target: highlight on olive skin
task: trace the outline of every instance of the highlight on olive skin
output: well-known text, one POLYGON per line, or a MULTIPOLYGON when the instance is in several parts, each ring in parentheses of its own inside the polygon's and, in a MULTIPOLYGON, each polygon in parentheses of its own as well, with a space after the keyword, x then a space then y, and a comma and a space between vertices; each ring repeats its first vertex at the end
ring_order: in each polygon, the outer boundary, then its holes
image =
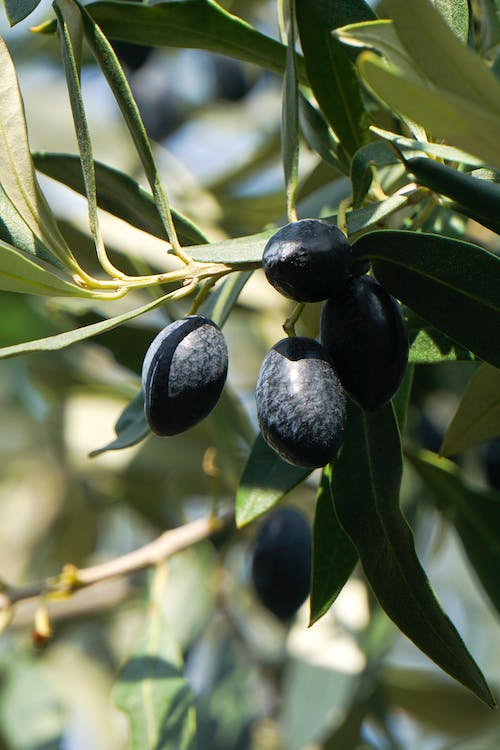
POLYGON ((285 622, 291 619, 309 595, 311 574, 311 550, 312 546, 310 525, 303 514, 290 506, 273 511, 267 515, 260 528, 253 549, 251 574, 254 587, 258 597, 264 606, 279 619, 285 622))
POLYGON ((330 299, 324 304, 321 317, 321 341, 331 357, 345 390, 364 410, 373 411, 381 407, 394 396, 402 380, 408 359, 408 339, 400 305, 374 278, 364 275, 357 277, 352 277, 338 296, 330 299))
POLYGON ((349 240, 337 227, 325 221, 314 219, 303 219, 284 226, 270 238, 264 249, 262 261, 263 269, 270 284, 286 297, 301 302, 315 302, 324 300, 334 295, 344 286, 351 272, 351 252, 349 240))
POLYGON ((145 415, 151 430, 159 436, 172 436, 183 432, 197 424, 212 411, 220 397, 227 377, 228 354, 224 336, 214 322, 202 316, 195 315, 182 318, 170 324, 158 334, 151 344, 144 359, 142 371, 142 384, 145 402, 145 415))
POLYGON ((284 460, 296 465, 313 468, 323 466, 334 458, 342 440, 345 417, 346 399, 343 388, 326 350, 315 340, 304 337, 283 338, 267 354, 260 369, 256 389, 257 415, 262 435, 266 441, 284 460))

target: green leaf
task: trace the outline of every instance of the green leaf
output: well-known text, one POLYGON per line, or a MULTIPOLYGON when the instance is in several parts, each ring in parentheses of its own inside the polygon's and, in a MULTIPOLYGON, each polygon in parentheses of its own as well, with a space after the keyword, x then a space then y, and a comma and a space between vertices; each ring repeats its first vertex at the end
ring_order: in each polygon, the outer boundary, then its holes
POLYGON ((359 48, 373 49, 384 56, 386 60, 405 72, 409 78, 421 81, 425 78, 413 61, 402 44, 392 21, 386 19, 347 25, 335 31, 335 35, 342 43, 359 48))
POLYGON ((343 444, 333 466, 333 497, 339 521, 352 540, 357 550, 368 580, 382 608, 408 638, 447 673, 467 687, 491 707, 495 703, 482 674, 467 650, 454 626, 439 606, 415 552, 411 531, 399 507, 399 496, 402 468, 400 436, 395 415, 391 403, 373 413, 364 412, 351 403, 348 410, 343 444))
POLYGON ((392 231, 388 230, 365 234, 353 244, 353 256, 357 261, 371 260, 376 277, 388 291, 425 319, 478 356, 496 366, 500 366, 500 348, 496 340, 500 322, 500 258, 472 244, 436 235, 405 231, 392 231))
POLYGON ((42 259, 0 240, 0 290, 50 296, 73 296, 94 298, 100 296, 99 292, 84 288, 74 283, 71 276, 42 259))
POLYGON ((41 1, 42 0, 4 0, 6 12, 11 26, 13 26, 24 19, 29 15, 37 8, 41 1))
POLYGON ((351 177, 353 193, 353 204, 354 208, 358 208, 362 203, 371 187, 374 175, 374 168, 390 165, 398 162, 397 156, 391 148, 384 142, 374 142, 366 145, 360 148, 353 157, 351 164, 351 177))
POLYGON ((93 458, 105 452, 115 450, 120 450, 135 445, 143 440, 150 432, 144 413, 144 400, 142 391, 140 391, 125 408, 120 415, 114 427, 116 438, 101 448, 92 450, 89 454, 89 458, 93 458))
POLYGON ((183 676, 180 654, 172 636, 169 624, 157 606, 149 615, 146 632, 136 653, 126 664, 114 689, 114 700, 117 706, 129 716, 131 730, 131 750, 196 750, 196 722, 193 696, 188 683, 183 676))
MULTIPOLYGON (((340 42, 332 36, 331 32, 338 24, 342 25, 342 13, 337 3, 326 3, 322 0, 296 0, 297 23, 307 74, 311 87, 324 115, 338 138, 342 147, 348 155, 353 155, 356 151, 367 139, 367 117, 362 98, 360 84, 355 67, 340 42)), ((373 14, 364 3, 359 16, 373 18, 373 14)))
POLYGON ((403 434, 406 426, 414 375, 414 366, 412 363, 408 363, 401 383, 396 394, 392 397, 392 402, 399 429, 401 435, 403 434))
MULTIPOLYGON (((100 208, 136 227, 161 239, 168 239, 163 223, 151 195, 134 180, 124 173, 95 160, 94 165, 97 195, 97 203, 100 208)), ((83 195, 85 191, 80 160, 74 155, 39 152, 34 152, 33 158, 36 169, 83 195)), ((183 244, 204 243, 206 239, 202 232, 188 219, 172 208, 173 220, 180 240, 183 244)))
POLYGON ((311 625, 323 616, 330 608, 350 576, 358 560, 358 554, 350 539, 339 523, 334 507, 331 489, 331 467, 327 466, 323 471, 317 497, 316 508, 313 531, 312 574, 310 602, 310 621, 311 625))
POLYGON ((370 130, 385 140, 394 143, 401 151, 406 149, 423 152, 429 155, 452 161, 459 162, 463 164, 478 167, 485 166, 481 160, 462 150, 446 144, 420 141, 391 132, 375 126, 371 126, 370 130))
POLYGON ((250 277, 251 272, 241 272, 234 272, 216 288, 200 308, 199 313, 210 318, 220 327, 224 325, 242 290, 250 277))
POLYGON ((281 123, 282 143, 282 157, 284 170, 286 197, 287 214, 290 218, 295 210, 295 200, 297 189, 299 150, 298 85, 295 54, 296 36, 295 0, 289 0, 289 9, 286 63, 283 86, 281 123))
POLYGON ((473 375, 464 393, 461 401, 444 437, 440 451, 442 455, 455 455, 470 447, 500 435, 500 370, 487 364, 483 363, 473 375))
MULTIPOLYGON (((35 351, 50 351, 59 350, 76 343, 108 331, 165 303, 170 295, 167 294, 144 305, 122 314, 69 331, 11 346, 0 348, 0 359, 7 358, 35 351)), ((97 296, 89 292, 87 296, 97 296)))
POLYGON ((498 574, 500 567, 500 499, 498 494, 490 491, 472 489, 463 482, 456 464, 444 459, 440 459, 428 451, 413 451, 408 451, 407 456, 431 492, 431 497, 437 507, 454 525, 460 537, 469 559, 494 606, 500 613, 500 578, 498 574))
POLYGON ((363 52, 358 59, 358 64, 362 78, 378 97, 392 109, 420 124, 433 133, 434 138, 442 138, 489 163, 496 165, 500 164, 500 146, 497 135, 500 127, 500 114, 480 105, 462 95, 447 91, 443 89, 437 90, 430 88, 428 84, 415 81, 400 69, 385 62, 372 52, 363 52))
POLYGON ((236 496, 236 522, 238 527, 242 527, 262 515, 305 479, 311 473, 310 469, 295 466, 286 462, 268 446, 260 434, 256 439, 244 468, 236 496))
POLYGON ((409 362, 416 364, 434 364, 442 362, 465 361, 474 361, 475 357, 467 350, 446 336, 439 330, 431 326, 426 326, 415 333, 414 337, 410 337, 409 362))
MULTIPOLYGON (((500 115, 500 84, 479 56, 461 42, 449 27, 444 19, 428 0, 405 0, 404 4, 397 0, 384 0, 384 7, 394 22, 398 36, 416 64, 438 90, 439 96, 444 92, 456 95, 486 111, 500 115), (457 76, 457 70, 461 70, 461 75, 457 76)), ((457 2, 452 3, 457 7, 457 2)))
MULTIPOLYGON (((213 0, 183 0, 183 2, 161 2, 148 6, 135 3, 95 2, 85 7, 108 38, 159 46, 204 49, 255 64, 281 74, 285 68, 285 47, 273 39, 259 32, 246 22, 225 10, 213 0)), ((299 77, 305 82, 303 62, 299 57, 299 77)))
POLYGON ((312 150, 316 151, 327 164, 337 169, 341 169, 345 172, 346 168, 341 159, 342 155, 339 151, 339 143, 334 137, 332 132, 319 109, 315 106, 301 93, 299 95, 299 114, 300 128, 307 143, 312 150))
POLYGON ((435 6, 450 28, 461 41, 466 45, 469 35, 469 5, 468 0, 435 0, 435 6))
POLYGON ((12 205, 35 237, 39 238, 46 249, 46 255, 50 252, 53 264, 57 267, 63 266, 75 271, 79 270, 76 262, 65 242, 54 218, 37 182, 28 142, 24 108, 13 63, 4 41, 0 36, 0 137, 2 144, 0 151, 0 184, 12 205))
MULTIPOLYGON (((81 12, 85 37, 109 85, 122 114, 133 141, 142 164, 159 214, 175 253, 187 261, 179 245, 167 195, 154 159, 151 147, 141 116, 127 80, 112 46, 102 31, 89 14, 87 7, 83 7, 78 4, 81 12)), ((71 1, 77 4, 76 0, 71 1)))

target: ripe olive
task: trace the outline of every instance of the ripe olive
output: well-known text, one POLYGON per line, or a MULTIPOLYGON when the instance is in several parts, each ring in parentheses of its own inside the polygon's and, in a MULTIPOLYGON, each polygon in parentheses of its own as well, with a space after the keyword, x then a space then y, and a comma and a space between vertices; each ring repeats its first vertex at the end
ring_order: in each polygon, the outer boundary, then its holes
POLYGON ((142 371, 142 384, 145 400, 145 414, 152 432, 162 436, 176 435, 192 427, 209 414, 219 399, 227 376, 228 358, 227 347, 222 333, 212 320, 196 315, 180 319, 169 325, 158 334, 151 344, 144 359, 142 371))
POLYGON ((341 442, 345 417, 346 396, 326 349, 313 339, 302 337, 294 337, 281 340, 268 352, 261 366, 256 387, 256 401, 259 424, 264 439, 282 458, 293 464, 308 467, 322 467, 334 458, 341 442))
POLYGON ((351 269, 351 254, 349 241, 338 227, 321 220, 305 219, 284 226, 270 238, 264 249, 262 263, 267 279, 281 294, 296 301, 307 302, 321 301, 333 296, 340 291, 348 279, 351 269))
POLYGON ((303 514, 292 508, 283 508, 271 512, 261 525, 254 547, 252 559, 252 579, 257 594, 263 605, 281 620, 285 621, 291 618, 306 599, 310 591, 311 565, 311 532, 309 524, 303 514))
POLYGON ((351 278, 339 295, 328 300, 323 307, 321 319, 321 341, 331 357, 344 387, 348 394, 366 410, 376 410, 392 398, 400 385, 408 359, 408 340, 400 307, 394 298, 372 277, 365 275, 351 278))

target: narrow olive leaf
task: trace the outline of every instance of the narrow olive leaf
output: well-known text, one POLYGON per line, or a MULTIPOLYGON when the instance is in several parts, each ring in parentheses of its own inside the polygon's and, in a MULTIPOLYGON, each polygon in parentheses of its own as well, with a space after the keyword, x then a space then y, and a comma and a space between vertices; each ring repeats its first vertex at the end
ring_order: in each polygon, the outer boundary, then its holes
POLYGON ((339 147, 339 142, 335 139, 331 130, 319 109, 310 102, 303 94, 299 92, 299 116, 300 128, 305 139, 310 148, 318 153, 324 161, 335 168, 340 169, 344 172, 348 172, 348 166, 344 164, 343 155, 339 147))
POLYGON ((383 55, 388 61, 402 70, 411 78, 422 81, 425 77, 415 64, 402 43, 391 20, 383 19, 384 20, 369 21, 361 23, 351 24, 335 30, 334 35, 344 44, 355 47, 372 49, 383 55))
POLYGON ((461 401, 444 437, 440 451, 441 455, 454 455, 468 448, 500 435, 500 370, 487 364, 483 363, 473 375, 464 393, 461 401))
POLYGON ((251 272, 245 272, 241 271, 233 273, 218 286, 209 296, 201 306, 198 312, 203 315, 213 320, 219 327, 223 327, 241 292, 251 275, 251 272))
MULTIPOLYGON (((353 155, 356 151, 367 139, 368 120, 361 93, 361 88, 356 69, 340 42, 332 36, 331 31, 339 25, 338 4, 325 3, 321 0, 296 0, 297 24, 309 83, 325 117, 348 155, 353 155)), ((371 11, 365 10, 362 15, 374 16, 371 11)))
POLYGON ((449 27, 434 5, 427 0, 405 0, 404 4, 396 0, 384 0, 384 6, 395 25, 397 33, 415 63, 440 92, 453 93, 487 111, 500 115, 500 84, 478 55, 461 42, 449 27), (461 70, 461 75, 457 78, 457 70, 461 70))
POLYGON ((144 414, 144 400, 142 390, 126 405, 115 424, 114 429, 116 436, 111 442, 100 448, 92 450, 89 454, 89 458, 93 458, 107 451, 120 450, 137 444, 151 433, 144 414))
POLYGON ((425 157, 409 158, 406 162, 407 170, 413 175, 417 183, 453 200, 475 215, 491 221, 498 229, 500 212, 500 184, 484 179, 480 179, 425 157))
POLYGON ((131 750, 196 750, 196 720, 193 694, 183 674, 180 654, 172 635, 170 626, 157 605, 149 614, 146 631, 137 652, 127 662, 114 687, 113 696, 115 704, 129 716, 131 733, 131 750))
POLYGON ((408 638, 446 672, 473 692, 488 705, 494 706, 495 702, 481 672, 467 650, 454 626, 438 604, 425 573, 416 555, 411 531, 399 507, 399 494, 402 471, 402 462, 400 436, 395 415, 391 403, 373 413, 364 412, 351 402, 348 411, 343 444, 333 466, 332 490, 336 511, 340 522, 356 547, 368 580, 382 608, 408 638))
POLYGON ((364 206, 352 212, 348 212, 346 216, 349 235, 351 239, 357 234, 375 225, 400 209, 408 203, 408 196, 395 194, 382 201, 364 206))
POLYGON ((388 291, 419 315, 478 356, 496 366, 500 366, 500 349, 497 336, 500 323, 500 258, 473 244, 437 235, 405 231, 387 231, 366 233, 353 244, 353 256, 357 261, 372 260, 375 275, 388 291))
POLYGON ((406 455, 432 493, 426 493, 426 497, 432 500, 440 512, 444 514, 456 528, 468 557, 492 603, 500 613, 500 578, 498 574, 500 567, 500 501, 498 493, 470 488, 463 481, 456 464, 445 459, 440 459, 430 452, 408 450, 406 455))
MULTIPOLYGON (((108 331, 165 303, 170 295, 167 294, 131 311, 91 324, 65 332, 11 346, 0 348, 0 359, 8 358, 35 351, 47 351, 58 350, 108 331)), ((85 296, 99 296, 90 292, 85 296)))
POLYGON ((0 185, 15 209, 33 234, 41 240, 47 251, 51 253, 54 265, 58 267, 62 264, 76 273, 79 269, 75 259, 65 242, 49 207, 41 191, 37 181, 29 147, 23 104, 13 63, 4 41, 0 36, 0 137, 2 144, 0 151, 0 185))
POLYGON ((411 391, 413 383, 414 373, 414 367, 413 363, 408 363, 401 383, 396 393, 392 399, 392 402, 399 429, 401 435, 403 435, 406 425, 410 401, 411 391))
POLYGON ((412 79, 402 70, 385 62, 373 52, 363 52, 358 58, 358 65, 362 78, 373 92, 392 109, 420 124, 433 133, 434 137, 449 140, 465 151, 478 157, 487 163, 500 164, 500 145, 498 141, 498 133, 500 126, 500 114, 478 104, 462 95, 442 89, 432 89, 425 83, 421 83, 412 79))
POLYGON ((297 188, 299 152, 298 109, 298 84, 295 55, 296 33, 295 0, 288 0, 288 20, 287 43, 286 64, 283 85, 281 122, 282 142, 282 157, 285 181, 287 217, 292 220, 295 213, 295 203, 297 188))
POLYGON ((323 471, 320 485, 318 490, 313 530, 312 573, 310 601, 310 625, 317 621, 328 611, 349 578, 358 560, 358 554, 352 542, 339 523, 333 504, 331 488, 332 474, 331 467, 327 466, 323 471))
POLYGON ((75 283, 70 275, 42 259, 0 240, 0 290, 48 296, 62 296, 95 297, 99 296, 99 292, 84 288, 75 283))
POLYGON ((242 473, 236 496, 236 505, 235 509, 237 526, 241 527, 256 519, 272 507, 310 474, 312 470, 292 465, 286 462, 271 449, 259 433, 255 441, 242 473))
POLYGON ((464 44, 466 44, 469 36, 469 4, 468 0, 435 0, 435 6, 450 28, 461 41, 464 44))
POLYGON ((170 242, 176 254, 187 262, 189 259, 180 247, 173 220, 167 195, 155 162, 150 143, 138 108, 126 77, 112 46, 102 31, 89 14, 87 8, 78 4, 76 0, 70 0, 80 8, 85 37, 109 85, 122 114, 133 141, 142 164, 153 195, 154 201, 170 242))
MULTIPOLYGON (((97 206, 137 228, 161 239, 169 240, 151 194, 130 177, 124 173, 95 160, 94 166, 97 196, 97 206)), ((36 169, 48 176, 66 185, 80 194, 86 194, 80 160, 74 155, 40 152, 34 152, 33 159, 36 169)), ((206 239, 202 232, 187 218, 172 208, 173 219, 179 239, 184 244, 204 243, 206 239)))
POLYGON ((458 344, 446 336, 439 330, 431 326, 426 326, 410 336, 409 361, 414 364, 434 364, 442 362, 465 361, 474 361, 475 357, 471 352, 458 344))
POLYGON ((421 151, 431 156, 435 156, 450 161, 455 161, 467 165, 476 167, 480 167, 484 165, 482 161, 476 157, 462 150, 446 144, 420 141, 391 132, 372 125, 369 129, 383 139, 393 143, 402 151, 407 149, 415 151, 421 151))
POLYGON ((374 142, 366 145, 360 148, 353 157, 351 164, 351 178, 353 194, 353 204, 354 208, 358 208, 362 203, 371 187, 374 175, 374 168, 390 165, 398 162, 398 158, 395 152, 385 142, 374 142))
POLYGON ((41 1, 42 0, 4 0, 7 15, 10 25, 13 26, 27 17, 37 8, 41 1))
POLYGON ((63 62, 74 124, 80 155, 81 166, 88 208, 89 224, 95 244, 97 256, 102 266, 106 271, 114 269, 108 261, 100 228, 97 208, 96 187, 91 139, 84 107, 80 83, 80 65, 83 36, 82 18, 75 3, 71 0, 56 0, 53 4, 58 22, 58 32, 60 38, 63 62))
MULTIPOLYGON (((95 2, 85 7, 108 38, 159 46, 204 49, 258 65, 274 72, 283 73, 285 66, 285 47, 275 40, 261 33, 240 18, 228 12, 213 0, 185 0, 181 2, 165 2, 147 6, 137 3, 95 2)), ((306 84, 303 61, 298 58, 298 71, 300 80, 306 84)))

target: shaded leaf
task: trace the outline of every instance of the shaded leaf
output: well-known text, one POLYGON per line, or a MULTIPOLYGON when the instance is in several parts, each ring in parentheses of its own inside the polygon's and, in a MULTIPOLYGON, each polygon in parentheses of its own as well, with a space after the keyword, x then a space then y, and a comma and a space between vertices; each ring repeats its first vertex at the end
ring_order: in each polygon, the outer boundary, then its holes
POLYGON ((483 163, 480 159, 462 150, 446 144, 420 141, 391 132, 375 126, 371 126, 370 130, 382 138, 391 142, 398 146, 400 150, 407 149, 424 152, 431 156, 436 156, 451 161, 456 161, 460 163, 477 167, 481 166, 483 163))
MULTIPOLYGON (((342 11, 341 4, 333 3, 326 3, 321 0, 296 0, 297 24, 309 82, 322 111, 347 154, 352 155, 367 139, 367 116, 362 99, 360 84, 355 67, 340 42, 332 36, 331 31, 339 25, 343 25, 346 11, 342 11)), ((349 17, 355 14, 361 19, 374 17, 373 13, 365 3, 354 3, 349 17)))
POLYGON ((89 453, 89 458, 93 458, 105 452, 113 450, 118 450, 135 445, 144 439, 150 432, 144 413, 144 400, 142 391, 140 391, 125 408, 120 415, 114 427, 116 438, 101 448, 93 450, 89 453))
MULTIPOLYGON (((99 207, 136 227, 161 239, 168 239, 163 225, 152 196, 134 180, 124 173, 95 160, 94 167, 96 180, 97 202, 99 207)), ((84 196, 85 191, 80 161, 78 157, 73 155, 40 152, 32 154, 36 169, 50 177, 63 183, 84 196)), ((183 244, 203 243, 205 238, 202 232, 184 216, 172 209, 173 220, 180 240, 183 244)))
POLYGON ((358 208, 365 198, 371 187, 374 175, 374 168, 390 165, 398 162, 397 156, 391 148, 386 144, 382 142, 374 142, 366 145, 360 148, 353 157, 351 164, 351 176, 353 195, 353 207, 358 208))
POLYGON ((243 288, 250 277, 251 272, 246 272, 240 271, 232 274, 219 285, 210 295, 200 308, 198 313, 210 318, 220 327, 224 325, 243 288))
POLYGON ((180 653, 174 641, 169 624, 157 607, 149 614, 146 631, 138 651, 127 662, 114 689, 114 699, 117 706, 129 716, 131 730, 131 749, 136 750, 196 750, 196 724, 193 695, 182 671, 180 653))
POLYGON ((42 0, 4 0, 6 12, 11 26, 15 25, 33 12, 37 8, 41 1, 42 0))
POLYGON ((330 483, 332 479, 331 467, 327 466, 323 471, 317 497, 313 531, 312 575, 310 601, 310 624, 314 623, 328 611, 350 576, 358 559, 358 554, 350 539, 343 529, 338 520, 334 507, 330 483))
POLYGON ((482 674, 467 650, 454 626, 438 604, 415 552, 411 531, 399 507, 399 494, 402 471, 400 436, 392 404, 372 413, 364 412, 350 402, 349 406, 343 444, 333 466, 332 490, 336 511, 340 522, 356 547, 368 580, 381 606, 406 636, 445 671, 472 691, 490 706, 494 706, 494 701, 482 674))
POLYGON ((304 95, 299 94, 299 118, 301 130, 310 148, 316 151, 321 157, 326 162, 334 168, 341 168, 346 171, 341 159, 342 155, 339 151, 339 143, 333 136, 332 132, 319 109, 310 102, 304 95))
POLYGON ((371 260, 376 277, 388 291, 421 316, 478 356, 500 367, 500 348, 497 342, 497 334, 500 322, 500 258, 472 244, 436 235, 405 231, 388 231, 366 233, 353 244, 353 257, 357 260, 371 260))
POLYGON ((254 520, 266 512, 309 475, 312 470, 287 463, 269 447, 260 434, 256 439, 244 468, 236 496, 236 526, 241 527, 254 520))
POLYGON ((440 459, 428 451, 408 451, 407 456, 431 492, 431 497, 437 507, 455 526, 468 557, 493 604, 500 614, 500 578, 498 574, 500 567, 500 498, 498 494, 490 491, 472 489, 464 483, 455 464, 445 459, 440 459))
POLYGON ((285 181, 287 214, 290 218, 295 210, 295 199, 297 188, 299 151, 298 81, 297 77, 295 53, 296 35, 295 0, 290 0, 289 5, 286 62, 283 85, 281 123, 282 142, 281 147, 285 181))
POLYGON ((455 455, 470 447, 500 435, 500 370, 487 364, 483 363, 473 375, 462 397, 461 401, 445 435, 440 451, 442 455, 455 455))
POLYGON ((414 375, 414 366, 411 362, 407 364, 403 378, 398 390, 392 399, 393 406, 399 429, 401 435, 403 434, 406 426, 414 375))

